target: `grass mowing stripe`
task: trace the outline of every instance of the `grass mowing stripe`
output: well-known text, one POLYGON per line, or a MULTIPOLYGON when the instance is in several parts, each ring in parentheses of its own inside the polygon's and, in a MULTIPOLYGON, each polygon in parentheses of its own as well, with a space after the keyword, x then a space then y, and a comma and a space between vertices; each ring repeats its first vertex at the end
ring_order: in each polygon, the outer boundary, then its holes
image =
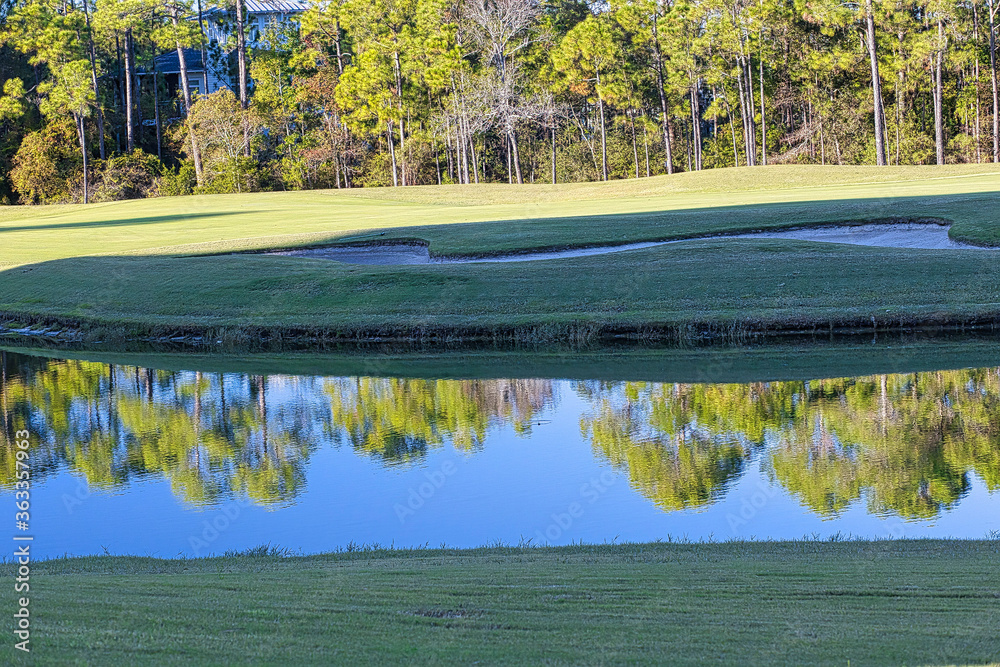
MULTIPOLYGON (((197 560, 162 560, 134 557, 101 557, 47 561, 35 565, 38 648, 33 658, 40 664, 128 661, 133 664, 230 663, 252 659, 263 664, 314 664, 317 659, 364 664, 407 663, 466 663, 479 659, 495 664, 599 664, 611 662, 697 664, 930 664, 990 663, 1000 660, 999 542, 923 540, 874 542, 790 542, 695 544, 631 544, 532 549, 503 547, 468 550, 363 551, 296 558, 239 555, 197 560)), ((0 659, 10 659, 11 646, 0 647, 0 659)))

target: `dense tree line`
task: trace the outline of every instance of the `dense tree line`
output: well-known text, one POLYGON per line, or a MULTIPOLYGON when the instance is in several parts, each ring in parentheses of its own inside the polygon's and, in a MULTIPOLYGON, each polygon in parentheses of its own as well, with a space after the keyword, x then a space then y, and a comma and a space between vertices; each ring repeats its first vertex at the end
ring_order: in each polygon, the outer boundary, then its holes
POLYGON ((1000 161, 996 43, 999 0, 606 0, 315 0, 293 22, 248 28, 243 0, 232 0, 212 15, 232 36, 226 53, 207 39, 205 10, 197 0, 4 0, 0 5, 0 196, 23 203, 120 199, 162 194, 483 182, 557 182, 641 177, 717 167, 796 163, 885 165, 1000 161), (231 89, 196 95, 185 68, 190 49, 231 59, 231 89), (176 50, 181 71, 175 93, 155 71, 154 56, 176 50))

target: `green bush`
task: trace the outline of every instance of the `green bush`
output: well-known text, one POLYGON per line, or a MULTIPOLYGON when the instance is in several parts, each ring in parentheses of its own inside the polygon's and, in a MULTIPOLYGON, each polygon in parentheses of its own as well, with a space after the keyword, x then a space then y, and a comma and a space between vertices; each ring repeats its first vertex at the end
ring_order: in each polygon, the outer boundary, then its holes
POLYGON ((112 201, 145 198, 156 194, 159 180, 164 173, 164 167, 158 158, 137 149, 131 153, 110 158, 101 166, 95 179, 93 201, 112 201))
POLYGON ((68 118, 51 123, 44 128, 26 135, 13 159, 13 167, 9 175, 10 181, 19 196, 19 201, 24 204, 59 203, 72 201, 74 185, 82 182, 82 161, 75 127, 68 118))
POLYGON ((218 171, 201 186, 196 188, 195 192, 202 194, 216 194, 258 192, 272 189, 273 175, 270 171, 270 165, 262 164, 255 159, 242 156, 218 162, 216 166, 218 171))
POLYGON ((157 196, 183 196, 192 194, 197 186, 196 170, 192 161, 183 161, 177 169, 166 170, 158 180, 156 192, 157 196))

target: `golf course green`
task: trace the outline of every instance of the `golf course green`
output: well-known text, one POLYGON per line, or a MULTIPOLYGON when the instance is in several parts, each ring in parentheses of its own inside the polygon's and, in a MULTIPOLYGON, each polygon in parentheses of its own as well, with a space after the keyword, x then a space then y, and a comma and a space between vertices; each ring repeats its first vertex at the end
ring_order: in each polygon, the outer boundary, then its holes
POLYGON ((260 339, 315 340, 425 339, 515 341, 604 339, 613 336, 670 339, 821 330, 991 326, 1000 319, 1000 274, 994 254, 973 249, 924 250, 862 247, 784 239, 697 239, 708 235, 812 225, 927 220, 951 223, 951 238, 975 245, 1000 245, 1000 168, 990 165, 891 168, 798 166, 717 170, 619 182, 536 186, 487 185, 269 193, 151 199, 86 206, 16 207, 0 208, 0 320, 5 326, 68 329, 85 340, 124 340, 154 337, 195 337, 249 344, 260 339), (436 256, 466 256, 686 238, 688 242, 606 255, 502 264, 370 266, 242 252, 364 242, 420 241, 436 256))

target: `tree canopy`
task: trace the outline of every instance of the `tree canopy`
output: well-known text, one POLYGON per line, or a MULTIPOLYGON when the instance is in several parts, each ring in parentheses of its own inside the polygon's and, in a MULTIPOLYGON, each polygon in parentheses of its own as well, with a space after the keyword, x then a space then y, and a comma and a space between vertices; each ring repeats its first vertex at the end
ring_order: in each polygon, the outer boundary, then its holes
POLYGON ((886 165, 1000 161, 996 48, 998 0, 869 0, 852 4, 831 0, 614 0, 604 3, 557 0, 311 0, 306 11, 261 26, 246 17, 240 0, 217 11, 183 0, 16 0, 0 18, 0 177, 0 195, 9 202, 42 203, 117 198, 141 189, 102 187, 110 158, 140 151, 158 157, 161 174, 142 194, 490 182, 556 182, 640 177, 716 167, 795 163, 886 165), (73 144, 39 151, 40 136, 69 143, 70 135, 52 128, 69 117, 77 124, 73 144), (157 72, 157 56, 176 51, 181 72, 157 72), (218 69, 224 90, 207 89, 202 63, 218 69), (28 162, 47 176, 44 188, 16 168, 28 162), (213 40, 220 30, 239 39, 213 40))

